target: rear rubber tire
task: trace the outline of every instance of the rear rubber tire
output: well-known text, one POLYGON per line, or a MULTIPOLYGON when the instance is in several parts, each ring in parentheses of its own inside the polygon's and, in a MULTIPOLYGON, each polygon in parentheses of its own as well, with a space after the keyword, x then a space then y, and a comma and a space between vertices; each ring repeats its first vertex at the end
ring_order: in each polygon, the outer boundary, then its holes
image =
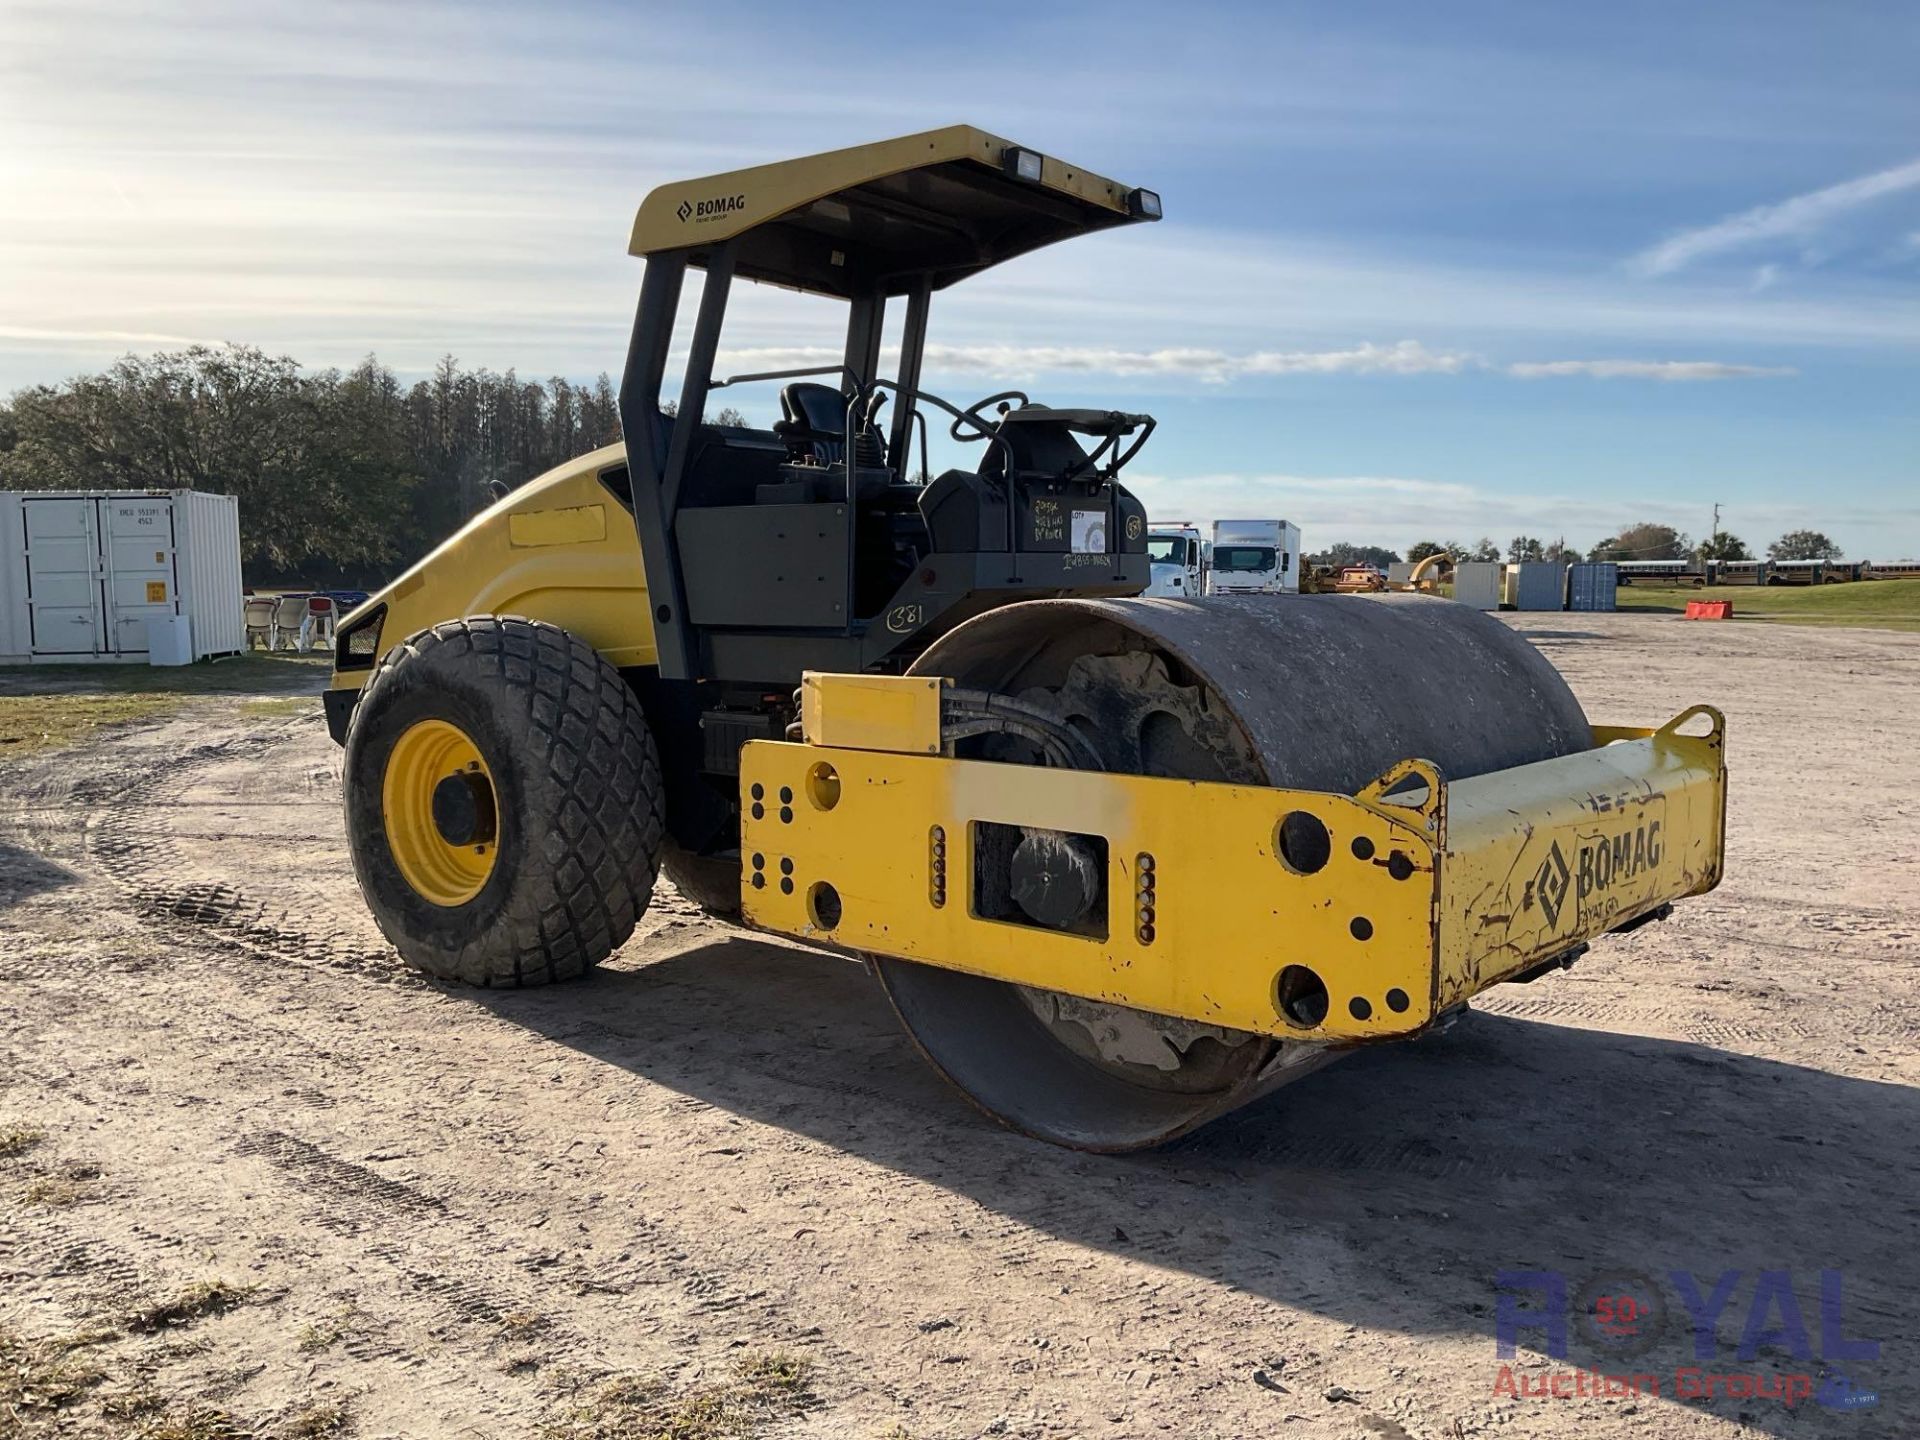
POLYGON ((619 672, 586 642, 551 624, 521 618, 481 616, 441 623, 393 647, 368 680, 346 738, 344 780, 347 826, 356 874, 374 919, 407 963, 436 977, 484 986, 534 985, 579 977, 626 941, 650 900, 663 834, 664 794, 657 753, 638 700, 619 672), (387 831, 383 798, 387 763, 400 736, 424 720, 442 720, 466 733, 481 754, 497 794, 498 827, 493 867, 477 894, 459 905, 436 905, 410 886, 395 859, 387 831))
POLYGON ((669 840, 663 847, 660 860, 661 872, 681 896, 710 917, 730 923, 738 923, 741 916, 741 865, 737 856, 705 856, 683 849, 669 840))

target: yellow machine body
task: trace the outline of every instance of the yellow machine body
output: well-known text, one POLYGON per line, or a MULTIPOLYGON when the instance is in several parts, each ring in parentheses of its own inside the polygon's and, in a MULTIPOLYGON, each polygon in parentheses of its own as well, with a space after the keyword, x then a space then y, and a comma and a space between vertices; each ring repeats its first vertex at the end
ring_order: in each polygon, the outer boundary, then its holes
POLYGON ((1702 706, 1657 729, 1595 729, 1596 749, 1451 783, 1424 760, 1408 760, 1355 796, 961 760, 942 755, 935 679, 809 675, 803 688, 803 742, 751 742, 742 753, 743 913, 750 924, 817 944, 901 958, 1233 1029, 1342 1044, 1410 1036, 1473 996, 1720 881, 1725 802, 1724 721, 1702 706), (1104 841, 1107 873, 1104 934, 1076 934, 977 916, 972 905, 975 844, 982 823, 1092 836, 1104 841), (1325 1016, 1308 1025, 1287 1008, 1281 976, 1288 966, 1309 966, 1326 990, 1325 1016), (1298 812, 1325 827, 1324 861, 1309 873, 1289 862, 1281 828, 1298 812), (1693 720, 1711 723, 1707 734, 1680 733, 1693 720))
POLYGON ((349 652, 352 664, 336 667, 331 688, 358 690, 386 649, 421 630, 449 619, 474 615, 514 615, 550 622, 583 638, 618 667, 654 664, 656 652, 642 556, 633 519, 599 477, 625 465, 625 446, 614 444, 534 478, 479 515, 341 622, 343 643, 367 627, 378 627, 349 652))

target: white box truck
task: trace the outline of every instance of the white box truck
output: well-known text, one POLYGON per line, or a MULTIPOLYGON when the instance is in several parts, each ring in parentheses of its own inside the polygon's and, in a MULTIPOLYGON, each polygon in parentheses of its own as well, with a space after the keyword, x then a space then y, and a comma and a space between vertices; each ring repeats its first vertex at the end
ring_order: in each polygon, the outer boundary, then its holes
POLYGON ((1147 541, 1151 579, 1143 594, 1151 597, 1196 598, 1204 595, 1206 572, 1202 533, 1197 526, 1183 522, 1150 523, 1147 541))
POLYGON ((1214 521, 1209 594, 1297 594, 1300 587, 1301 531, 1284 520, 1218 520, 1214 521))

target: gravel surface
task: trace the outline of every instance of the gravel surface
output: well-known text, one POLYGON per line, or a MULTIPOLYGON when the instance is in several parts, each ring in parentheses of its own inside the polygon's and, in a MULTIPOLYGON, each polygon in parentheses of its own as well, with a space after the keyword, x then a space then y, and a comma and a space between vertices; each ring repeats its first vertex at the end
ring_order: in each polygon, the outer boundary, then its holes
POLYGON ((978 1116, 919 1061, 859 966, 710 923, 663 885, 637 937, 593 980, 547 991, 496 994, 428 985, 397 962, 364 912, 343 847, 338 758, 317 716, 247 713, 243 696, 194 697, 176 717, 0 766, 0 1327, 23 1345, 96 1332, 76 1351, 97 1373, 56 1413, 0 1363, 0 1434, 137 1435, 161 1417, 222 1410, 240 1434, 316 1434, 319 1415, 360 1436, 646 1435, 611 1380, 632 1376, 660 1406, 736 1425, 686 1435, 1228 1437, 1906 1435, 1920 1428, 1920 1197, 1920 636, 1569 614, 1508 617, 1563 669, 1594 720, 1652 724, 1701 699, 1728 712, 1733 786, 1726 885, 1543 982, 1493 991, 1445 1036, 1350 1058, 1160 1154, 1114 1160, 1059 1152, 1008 1135, 978 1116), (1510 1361, 1497 1354, 1500 1272, 1556 1270, 1574 1294, 1650 1290, 1665 1302, 1630 1360, 1576 1326, 1564 1360, 1531 1328, 1510 1361), (1857 1410, 1744 1395, 1675 1399, 1678 1366, 1718 1375, 1845 1374, 1879 1403, 1857 1410), (810 1362, 799 1399, 754 1410, 701 1401, 777 1355, 810 1362), (1583 1367, 1658 1376, 1659 1396, 1536 1398, 1505 1393, 1583 1367), (1709 1358, 1697 1360, 1676 1272, 1733 1286, 1709 1358), (1845 1339, 1878 1341, 1879 1357, 1822 1366, 1821 1271, 1838 1271, 1845 1339), (220 1297, 149 1329, 128 1319, 214 1280, 220 1297), (1757 1291, 1771 1342, 1738 1355, 1757 1291), (1796 1318, 1816 1354, 1795 1355, 1796 1318))

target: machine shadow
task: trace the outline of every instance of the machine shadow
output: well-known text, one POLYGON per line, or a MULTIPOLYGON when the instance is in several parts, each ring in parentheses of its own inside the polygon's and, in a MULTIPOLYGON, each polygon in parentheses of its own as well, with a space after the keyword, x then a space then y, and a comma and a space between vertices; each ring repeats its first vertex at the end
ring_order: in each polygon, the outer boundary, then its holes
MULTIPOLYGON (((1598 1274, 1694 1272, 1705 1293, 1725 1270, 1746 1272, 1722 1323, 1724 1369, 1731 1365, 1758 1268, 1790 1269, 1817 1343, 1819 1270, 1843 1272, 1848 1336, 1886 1339, 1878 1375, 1913 1373, 1911 1297, 1920 1291, 1920 1256, 1909 1243, 1920 1208, 1912 1182, 1920 1097, 1914 1090, 1679 1042, 1476 1014, 1442 1036, 1353 1055, 1161 1152, 1114 1158, 1068 1153, 1009 1133, 974 1111, 920 1059, 871 979, 852 961, 742 936, 715 939, 635 970, 608 969, 585 987, 486 995, 501 1017, 663 1086, 967 1195, 990 1210, 1059 1238, 1213 1279, 1348 1323, 1433 1335, 1485 1336, 1489 1378, 1495 1373, 1496 1275, 1507 1270, 1560 1270, 1573 1293, 1598 1274)), ((1692 1364, 1691 1338, 1677 1300, 1660 1348, 1627 1368, 1692 1364)), ((1574 1334, 1571 1362, 1618 1374, 1622 1363, 1574 1334)))
POLYGON ((72 870, 31 850, 0 841, 0 909, 8 908, 32 896, 54 890, 74 883, 78 877, 72 870))

